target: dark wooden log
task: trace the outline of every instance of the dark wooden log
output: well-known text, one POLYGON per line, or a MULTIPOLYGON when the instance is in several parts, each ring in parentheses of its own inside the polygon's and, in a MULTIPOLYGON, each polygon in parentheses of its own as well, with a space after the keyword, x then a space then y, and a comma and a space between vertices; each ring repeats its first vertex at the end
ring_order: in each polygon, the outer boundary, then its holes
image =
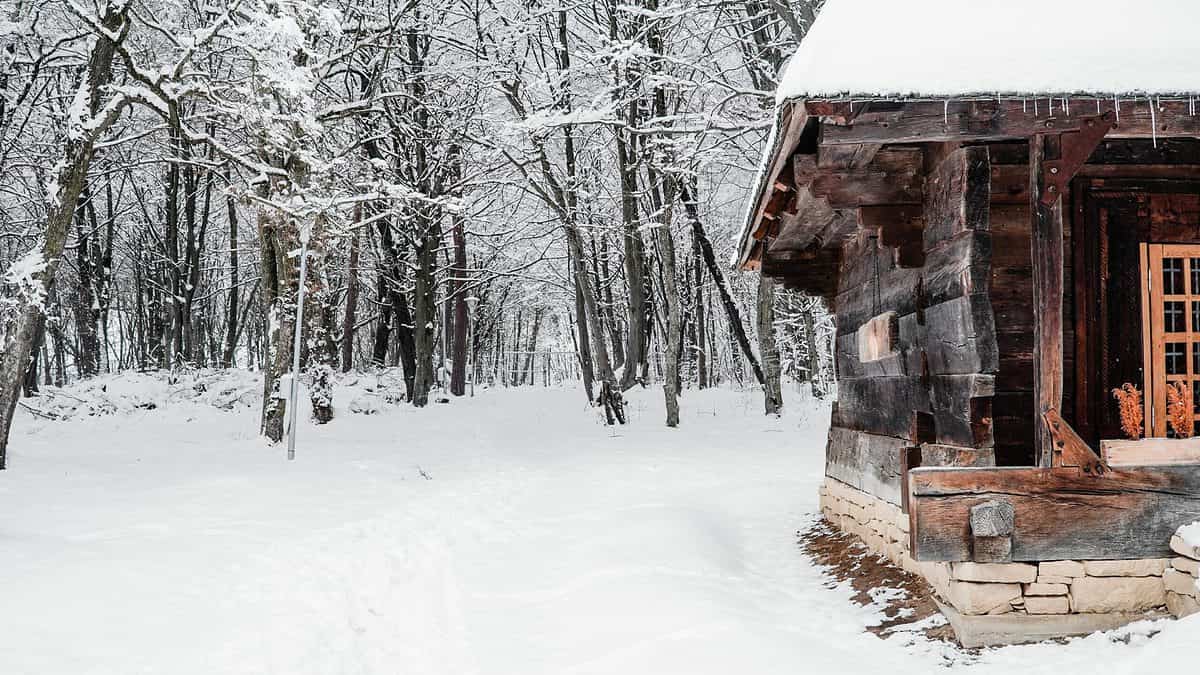
POLYGON ((866 205, 895 204, 919 204, 922 200, 922 154, 919 148, 893 148, 879 151, 868 165, 860 167, 818 169, 809 186, 814 196, 825 198, 834 209, 855 208, 866 205))
MULTIPOLYGON (((844 428, 897 438, 905 438, 910 444, 916 441, 908 437, 912 432, 911 415, 916 411, 936 414, 931 406, 929 389, 920 376, 897 376, 893 377, 866 377, 839 380, 837 410, 833 418, 833 424, 844 428)), ((953 397, 946 397, 948 410, 953 404, 953 397)), ((939 441, 942 421, 938 420, 939 441)))
POLYGON ((808 248, 814 241, 816 237, 837 214, 824 199, 814 196, 808 188, 803 188, 797 193, 794 212, 780 214, 778 231, 773 238, 768 247, 769 252, 788 250, 802 250, 808 248))
POLYGON ((1061 199, 1052 206, 1047 206, 1041 202, 1043 185, 1042 167, 1046 152, 1047 138, 1038 134, 1030 140, 1030 210, 1032 218, 1032 246, 1034 329, 1035 345, 1034 354, 1035 440, 1039 466, 1050 466, 1053 458, 1053 445, 1042 416, 1049 409, 1061 409, 1063 396, 1063 324, 1064 260, 1063 227, 1061 199))
POLYGON ((932 249, 940 242, 951 238, 964 231, 985 231, 989 229, 991 181, 990 164, 987 147, 967 147, 951 151, 930 173, 926 181, 924 207, 924 237, 926 250, 932 249))
POLYGON ((992 428, 992 399, 994 392, 994 376, 985 374, 941 375, 928 377, 930 409, 934 417, 937 434, 937 443, 980 448, 992 447, 994 443, 992 428))
POLYGON ((1101 142, 1088 159, 1088 164, 1099 165, 1193 165, 1200 166, 1200 139, 1192 138, 1160 138, 1155 140, 1107 138, 1101 142))
POLYGON ((973 293, 987 293, 991 279, 992 240, 989 232, 964 232, 927 252, 925 269, 922 283, 927 302, 932 305, 973 293))
POLYGON ((856 431, 835 426, 830 428, 826 459, 826 475, 893 504, 901 505, 901 469, 905 451, 911 446, 906 440, 856 431))
MULTIPOLYGON (((913 101, 898 105, 894 103, 856 102, 852 105, 861 110, 849 121, 849 102, 807 101, 805 106, 810 115, 820 115, 823 119, 820 134, 822 146, 847 144, 964 141, 1001 141, 1077 128, 1081 117, 1100 115, 1115 108, 1113 99, 1071 98, 1071 116, 1060 108, 1050 117, 1044 107, 1035 114, 1033 107, 1018 99, 1011 100, 981 99, 949 101, 913 101)), ((1109 135, 1115 138, 1194 138, 1200 136, 1200 117, 1190 113, 1187 101, 1159 101, 1152 115, 1149 101, 1126 99, 1119 102, 1119 122, 1109 135)))
POLYGON ((1171 556, 1168 542, 1177 527, 1200 519, 1200 465, 1116 467, 1100 478, 1076 468, 916 469, 908 474, 910 517, 914 558, 921 561, 965 561, 971 559, 970 513, 973 507, 991 500, 1007 500, 1014 507, 1013 561, 1132 559, 1171 556))
POLYGON ((803 251, 767 251, 761 262, 761 272, 792 289, 801 290, 812 295, 831 299, 836 293, 841 262, 841 248, 810 248, 803 251))
POLYGON ((991 467, 995 466, 994 454, 990 448, 979 448, 956 446, 933 443, 924 443, 920 449, 921 460, 919 466, 930 467, 991 467))
POLYGON ((816 165, 822 168, 847 168, 860 167, 869 164, 883 146, 882 144, 849 144, 834 146, 818 146, 816 165))
POLYGON ((991 200, 993 204, 1028 204, 1029 176, 1027 163, 1020 165, 992 165, 991 170, 991 200))
POLYGON ((924 311, 926 341, 925 346, 929 373, 933 375, 984 373, 996 373, 999 369, 999 354, 993 322, 991 303, 987 293, 973 293, 927 307, 924 311))
POLYGON ((924 226, 923 207, 919 205, 891 205, 887 206, 864 206, 858 210, 858 224, 861 229, 869 231, 877 231, 880 245, 895 249, 893 258, 896 266, 908 268, 921 267, 925 264, 923 237, 924 226))

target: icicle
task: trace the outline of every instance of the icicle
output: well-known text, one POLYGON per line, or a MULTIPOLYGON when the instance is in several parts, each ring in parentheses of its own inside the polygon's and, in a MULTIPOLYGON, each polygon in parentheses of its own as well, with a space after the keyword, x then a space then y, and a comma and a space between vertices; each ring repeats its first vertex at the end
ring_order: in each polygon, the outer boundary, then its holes
POLYGON ((1101 114, 1101 103, 1099 98, 1097 98, 1095 102, 1096 102, 1096 112, 1098 115, 1101 114))
POLYGON ((949 126, 948 111, 949 103, 949 99, 944 99, 944 123, 947 127, 949 126))
POLYGON ((1022 99, 1023 108, 1023 112, 1026 113, 1028 112, 1028 103, 1027 99, 1022 99))
POLYGON ((1194 116, 1195 114, 1195 96, 1189 96, 1189 115, 1194 116))
POLYGON ((1034 113, 1035 119, 1038 115, 1038 103, 1036 97, 1033 101, 1034 105, 1034 113))
POLYGON ((1152 147, 1157 148, 1155 109, 1156 105, 1153 99, 1147 98, 1150 104, 1150 108, 1152 132, 1152 147))
POLYGON ((1052 97, 1048 97, 1048 114, 1049 116, 1053 116, 1054 111, 1053 110, 1053 99, 1052 97))
POLYGON ((1113 101, 1114 99, 1115 122, 1118 126, 1120 122, 1120 107, 1119 98, 1114 94, 1113 101))
POLYGON ((1069 98, 1063 96, 1063 107, 1065 114, 1069 117, 1070 115, 1069 98))

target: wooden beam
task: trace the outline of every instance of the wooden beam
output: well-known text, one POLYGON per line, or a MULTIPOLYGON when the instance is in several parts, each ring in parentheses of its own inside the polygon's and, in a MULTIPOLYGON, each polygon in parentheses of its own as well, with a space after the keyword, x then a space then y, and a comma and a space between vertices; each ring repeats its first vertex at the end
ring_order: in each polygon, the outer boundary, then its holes
POLYGON ((1152 102, 1146 99, 1126 99, 1116 103, 1111 99, 1069 98, 1069 109, 1063 106, 1060 96, 1048 106, 1048 99, 1039 99, 1036 106, 1032 99, 965 99, 948 101, 854 102, 855 114, 849 115, 850 102, 832 101, 806 101, 805 106, 808 114, 822 117, 821 140, 822 145, 959 141, 995 141, 1027 138, 1035 134, 1052 133, 1077 128, 1080 117, 1101 115, 1112 111, 1116 125, 1109 136, 1117 138, 1200 137, 1200 116, 1191 114, 1188 100, 1158 101, 1151 110, 1152 102))
POLYGON ((1013 561, 1128 559, 1170 556, 1169 539, 1177 527, 1200 519, 1200 464, 1172 466, 1115 467, 1101 478, 1073 468, 912 469, 907 476, 913 555, 918 561, 964 561, 972 559, 970 524, 971 508, 991 500, 1006 500, 1014 507, 1013 561))
POLYGON ((895 204, 919 204, 922 200, 922 152, 916 148, 896 148, 879 151, 868 165, 860 167, 843 168, 839 167, 818 168, 813 175, 810 188, 815 196, 826 199, 833 209, 855 208, 866 205, 895 204))
POLYGON ((1061 198, 1048 207, 1041 199, 1043 187, 1043 163, 1046 153, 1047 137, 1039 134, 1030 138, 1029 190, 1032 236, 1032 260, 1034 323, 1034 353, 1035 445, 1039 466, 1050 467, 1054 456, 1052 439, 1044 415, 1049 409, 1061 409, 1063 381, 1063 295, 1064 272, 1063 229, 1061 198))
POLYGON ((1053 443, 1055 455, 1053 466, 1078 467, 1087 474, 1102 475, 1110 469, 1091 448, 1060 415, 1056 409, 1049 409, 1043 416, 1053 443))

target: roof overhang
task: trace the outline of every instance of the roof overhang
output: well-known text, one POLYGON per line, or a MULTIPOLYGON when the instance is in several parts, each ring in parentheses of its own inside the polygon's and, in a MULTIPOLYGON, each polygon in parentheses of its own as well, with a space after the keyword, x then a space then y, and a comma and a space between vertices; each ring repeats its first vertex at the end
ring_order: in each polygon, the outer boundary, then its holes
MULTIPOLYGON (((830 211, 844 222, 849 216, 828 203, 811 184, 822 176, 863 167, 883 146, 924 143, 1021 140, 1078 126, 1080 118, 1112 114, 1115 123, 1108 138, 1143 138, 1200 137, 1200 117, 1197 113, 1196 95, 1137 97, 1101 95, 1032 95, 909 99, 849 97, 787 100, 780 104, 755 187, 749 199, 734 264, 742 270, 758 270, 771 238, 780 234, 781 222, 831 218, 830 211), (800 148, 802 138, 808 147, 800 148)), ((821 245, 837 244, 828 237, 821 245)))

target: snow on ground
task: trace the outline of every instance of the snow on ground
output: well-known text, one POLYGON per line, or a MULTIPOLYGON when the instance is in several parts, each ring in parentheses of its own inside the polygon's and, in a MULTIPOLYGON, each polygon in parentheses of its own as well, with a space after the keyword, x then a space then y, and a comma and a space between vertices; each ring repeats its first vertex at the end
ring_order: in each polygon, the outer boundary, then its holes
POLYGON ((106 378, 29 405, 70 419, 52 421, 23 410, 15 425, 10 469, 0 473, 0 674, 249 673, 310 674, 817 673, 926 673, 940 664, 973 672, 1073 672, 1102 665, 1108 673, 1142 673, 1172 654, 1183 664, 1200 636, 1200 619, 1155 625, 1163 631, 1151 640, 1138 631, 968 655, 902 632, 883 640, 863 631, 879 612, 854 606, 846 585, 832 585, 800 552, 795 533, 814 522, 828 408, 796 402, 782 421, 763 418, 759 394, 727 390, 686 393, 681 430, 663 428, 660 391, 632 392, 630 426, 606 429, 573 389, 493 390, 421 411, 391 403, 374 376, 360 376, 338 388, 339 417, 325 427, 304 426, 294 463, 256 437, 256 378, 249 373, 185 375, 174 384, 138 374, 106 378))

